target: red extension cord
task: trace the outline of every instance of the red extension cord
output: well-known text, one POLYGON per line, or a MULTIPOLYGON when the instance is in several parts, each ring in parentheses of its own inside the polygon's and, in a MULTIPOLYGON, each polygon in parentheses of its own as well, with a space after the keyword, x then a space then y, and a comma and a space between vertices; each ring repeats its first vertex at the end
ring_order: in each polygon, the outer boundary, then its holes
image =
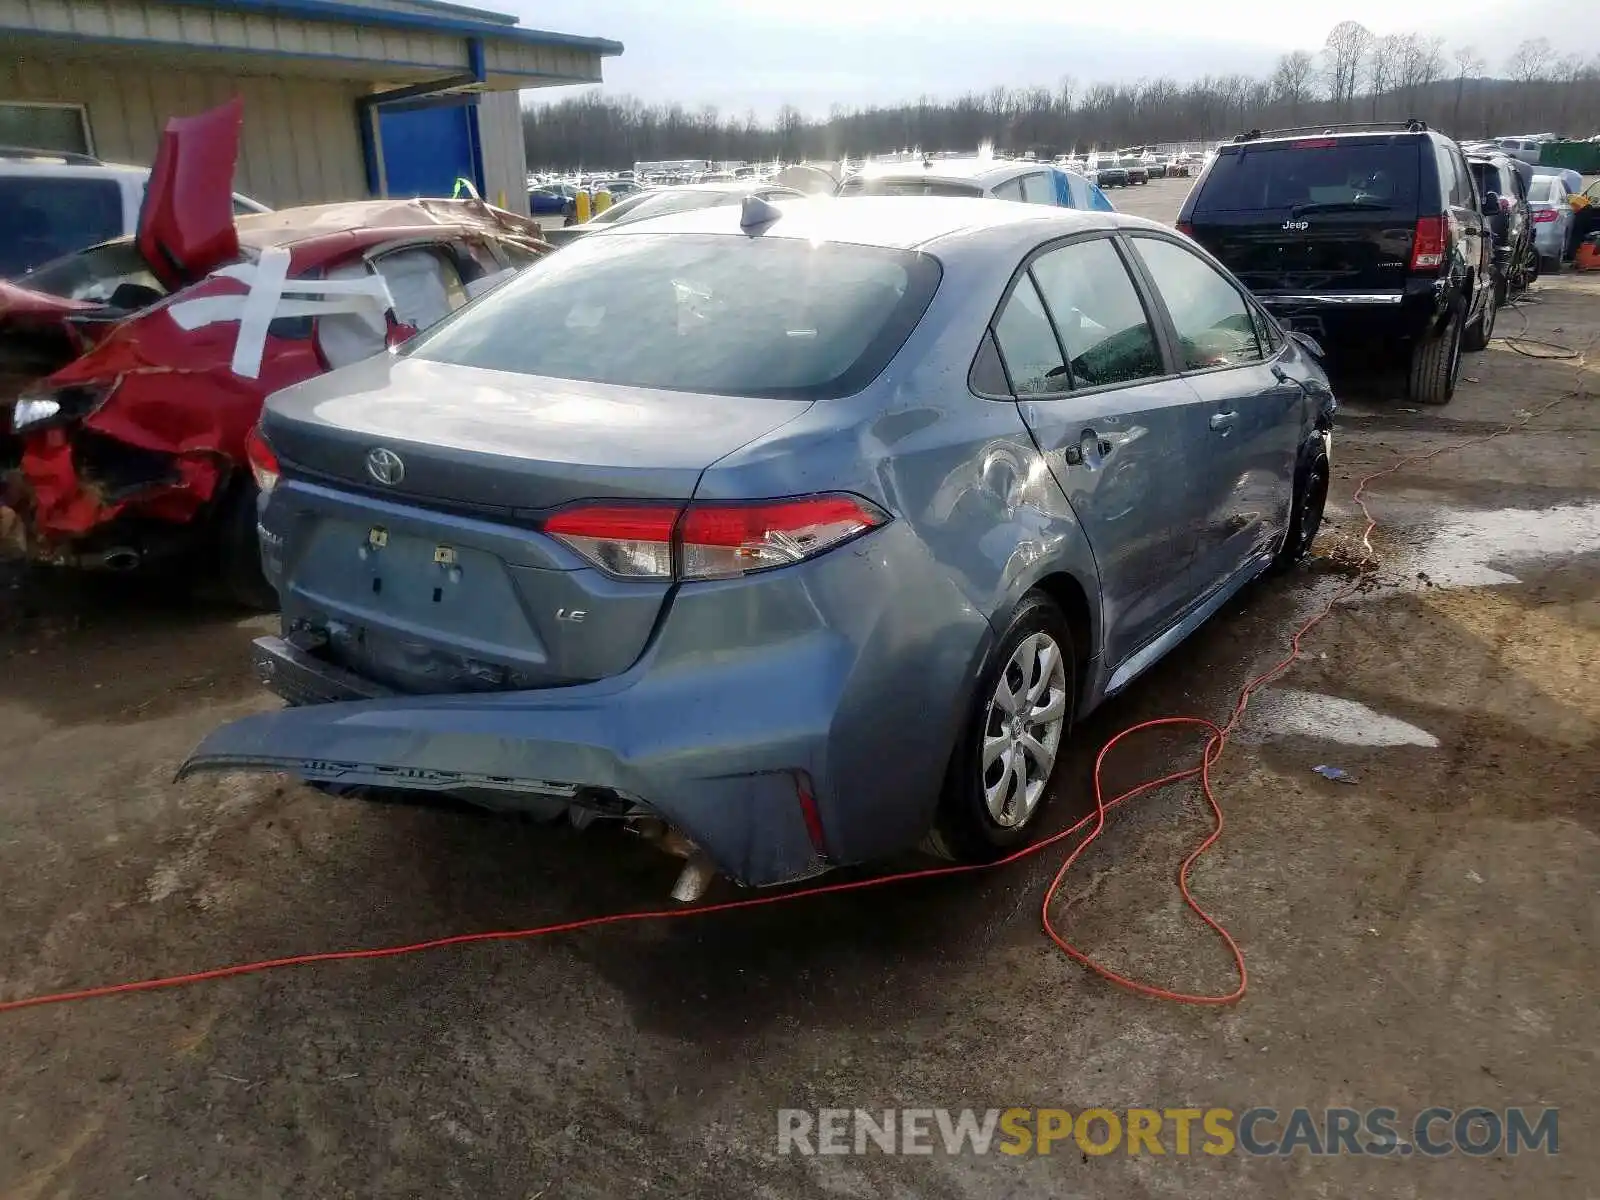
POLYGON ((1188 1004, 1225 1005, 1241 1000, 1249 982, 1241 950, 1226 929, 1197 903, 1189 889, 1189 874, 1196 861, 1219 840, 1224 816, 1212 789, 1210 774, 1243 716, 1251 694, 1286 671, 1301 655, 1301 640, 1358 587, 1368 565, 1376 560, 1369 538, 1377 525, 1363 497, 1369 483, 1408 466, 1492 439, 1522 426, 1566 399, 1581 394, 1581 385, 1521 419, 1492 432, 1408 456, 1361 479, 1352 496, 1367 521, 1361 538, 1364 554, 1356 574, 1292 635, 1286 657, 1245 684, 1225 725, 1194 716, 1165 717, 1137 723, 1113 736, 1098 753, 1093 771, 1094 811, 1062 831, 993 862, 935 867, 695 907, 637 911, 585 918, 524 929, 458 934, 403 945, 312 953, 235 964, 201 971, 32 996, 0 1003, 0 1013, 129 993, 163 989, 307 964, 388 958, 452 946, 486 942, 523 940, 617 924, 687 919, 930 878, 953 876, 1005 866, 1044 851, 1093 823, 1093 828, 1068 854, 1042 898, 1041 915, 1045 932, 1062 952, 1105 979, 1146 996, 1188 1004), (1188 993, 1141 982, 1104 966, 1067 941, 1052 923, 1050 908, 1071 867, 1103 832, 1109 810, 1148 791, 1197 775, 1214 820, 1212 831, 1183 861, 1176 880, 1185 903, 1223 942, 1232 957, 1239 981, 1234 991, 1220 995, 1188 993), (1198 765, 1140 784, 1106 801, 1100 773, 1106 756, 1125 739, 1147 729, 1188 725, 1210 731, 1198 765))

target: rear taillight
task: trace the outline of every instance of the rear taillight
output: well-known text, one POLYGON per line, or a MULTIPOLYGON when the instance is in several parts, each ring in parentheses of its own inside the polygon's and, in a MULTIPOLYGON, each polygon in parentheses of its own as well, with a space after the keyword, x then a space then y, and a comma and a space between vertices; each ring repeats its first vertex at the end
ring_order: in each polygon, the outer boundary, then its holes
POLYGON ((553 515, 542 524, 545 531, 609 574, 627 578, 671 578, 673 574, 673 534, 680 512, 676 506, 612 505, 580 505, 553 515))
POLYGON ((1190 223, 1181 221, 1176 223, 1176 230, 1182 234, 1191 238, 1193 237, 1193 229, 1190 223))
POLYGON ((1547 223, 1557 221, 1558 215, 1556 211, 1552 209, 1541 209, 1535 211, 1532 218, 1535 223, 1547 223))
POLYGON ((1291 144, 1291 149, 1319 149, 1332 148, 1338 145, 1337 139, 1327 138, 1307 139, 1296 141, 1291 144))
POLYGON ((887 522, 888 516, 869 502, 846 494, 826 494, 786 499, 744 502, 699 502, 684 509, 652 504, 579 504, 545 519, 542 528, 591 563, 615 577, 643 579, 704 579, 727 578, 800 562, 820 554, 887 522))
POLYGON ((276 487, 280 474, 280 467, 277 458, 262 436, 258 428, 252 428, 246 436, 246 457, 257 487, 262 494, 270 493, 276 487))
POLYGON ((1410 266, 1411 271, 1436 269, 1445 261, 1447 222, 1443 216, 1420 217, 1416 224, 1410 266))
POLYGON ((1502 214, 1509 214, 1513 207, 1511 198, 1507 196, 1501 196, 1499 199, 1499 207, 1502 214))

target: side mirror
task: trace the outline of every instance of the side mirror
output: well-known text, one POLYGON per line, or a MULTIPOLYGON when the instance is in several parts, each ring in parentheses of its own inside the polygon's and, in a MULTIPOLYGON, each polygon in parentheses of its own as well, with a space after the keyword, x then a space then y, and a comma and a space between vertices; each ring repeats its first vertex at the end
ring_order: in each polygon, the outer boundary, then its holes
POLYGON ((1482 206, 1482 216, 1497 216, 1501 214, 1500 195, 1492 190, 1484 194, 1482 206))
POLYGON ((1292 329, 1285 329, 1288 336, 1319 361, 1325 358, 1324 348, 1308 334, 1292 329))

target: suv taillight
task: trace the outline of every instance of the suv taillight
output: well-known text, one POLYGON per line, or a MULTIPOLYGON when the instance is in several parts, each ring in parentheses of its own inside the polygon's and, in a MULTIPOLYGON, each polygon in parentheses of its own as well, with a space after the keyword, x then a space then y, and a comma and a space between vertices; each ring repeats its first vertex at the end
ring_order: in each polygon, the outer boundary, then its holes
POLYGON ((1190 223, 1181 221, 1176 223, 1176 227, 1177 231, 1186 236, 1192 238, 1193 236, 1193 229, 1190 223))
POLYGON ((258 489, 263 494, 269 493, 276 487, 280 474, 280 465, 275 455, 262 436, 258 427, 253 427, 246 436, 246 457, 258 489))
POLYGON ((1441 216, 1420 217, 1415 225, 1414 241, 1409 270, 1435 270, 1444 262, 1446 251, 1447 220, 1441 216))
POLYGON ((1559 218, 1557 212, 1553 209, 1539 209, 1534 211, 1532 218, 1534 223, 1547 223, 1556 221, 1559 218))
POLYGON ((888 516, 869 502, 847 494, 822 494, 785 499, 742 502, 698 502, 681 511, 675 506, 645 503, 583 503, 554 514, 542 523, 543 530, 610 575, 636 579, 711 579, 732 577, 807 560, 887 522, 888 516))

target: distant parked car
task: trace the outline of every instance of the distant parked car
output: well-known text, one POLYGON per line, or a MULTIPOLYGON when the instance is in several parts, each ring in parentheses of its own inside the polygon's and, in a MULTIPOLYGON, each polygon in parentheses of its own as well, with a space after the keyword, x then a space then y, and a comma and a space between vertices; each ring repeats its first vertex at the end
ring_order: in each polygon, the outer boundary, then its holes
POLYGON ((1537 139, 1521 137, 1504 137, 1495 139, 1495 143, 1503 153, 1530 164, 1539 164, 1543 142, 1537 139))
POLYGON ((211 732, 180 770, 276 771, 389 796, 449 793, 479 804, 586 822, 596 815, 673 827, 715 868, 748 885, 774 884, 924 846, 950 858, 996 860, 1038 830, 1076 720, 1125 688, 1257 577, 1305 556, 1323 516, 1335 401, 1315 357, 1193 242, 1140 218, 979 199, 871 198, 725 206, 609 229, 554 254, 408 346, 272 397, 258 435, 273 482, 262 511, 264 565, 283 601, 281 632, 255 641, 257 674, 291 706, 248 716, 211 732))
POLYGON ((561 246, 600 230, 640 220, 703 208, 739 204, 747 194, 767 199, 793 198, 803 194, 794 188, 747 179, 656 188, 641 191, 599 213, 584 223, 546 230, 544 236, 551 245, 561 246))
POLYGON ((530 216, 560 216, 568 212, 576 196, 577 188, 570 184, 546 184, 529 190, 528 196, 530 216))
POLYGON ((1419 121, 1315 133, 1251 131, 1226 144, 1196 182, 1180 210, 1179 225, 1230 267, 1275 314, 1316 337, 1335 355, 1370 362, 1375 350, 1396 349, 1407 357, 1409 395, 1420 403, 1445 404, 1454 396, 1462 350, 1482 350, 1492 335, 1497 313, 1492 231, 1486 227, 1483 202, 1459 146, 1419 121))
POLYGON ((1130 182, 1128 169, 1121 160, 1102 160, 1097 170, 1098 185, 1103 188, 1120 187, 1128 186, 1130 182))
POLYGON ((1532 214, 1535 247, 1543 270, 1559 270, 1561 261, 1569 252, 1574 215, 1570 202, 1571 193, 1560 176, 1539 176, 1534 179, 1529 191, 1529 203, 1532 214))
POLYGON ((1151 176, 1145 163, 1131 156, 1120 158, 1119 164, 1126 173, 1126 182, 1130 185, 1147 185, 1151 176))
POLYGON ((944 196, 987 197, 1084 210, 1113 211, 1113 207, 1098 185, 1055 164, 1016 160, 976 158, 949 158, 916 163, 876 164, 842 182, 838 189, 838 196, 937 195, 944 196))
MULTIPOLYGON (((106 240, 134 233, 151 170, 146 168, 105 163, 87 155, 0 146, 0 279, 17 277, 46 262, 106 240)), ((231 198, 235 215, 269 212, 269 208, 235 192, 231 198)))

